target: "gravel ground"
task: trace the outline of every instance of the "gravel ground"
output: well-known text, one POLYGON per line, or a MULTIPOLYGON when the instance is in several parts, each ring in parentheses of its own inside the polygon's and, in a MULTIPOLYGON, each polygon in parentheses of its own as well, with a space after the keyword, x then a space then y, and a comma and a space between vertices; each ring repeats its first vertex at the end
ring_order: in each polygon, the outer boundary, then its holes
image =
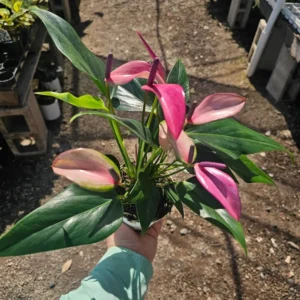
MULTIPOLYGON (((158 253, 154 262, 155 275, 150 285, 147 299, 208 299, 212 300, 243 299, 252 300, 261 299, 300 299, 300 186, 299 152, 300 134, 299 105, 286 103, 276 106, 267 98, 264 87, 269 74, 257 74, 251 82, 246 78, 247 54, 257 22, 257 16, 252 13, 249 28, 244 31, 230 31, 225 23, 230 1, 221 0, 209 1, 175 0, 163 1, 81 0, 80 12, 82 23, 77 28, 85 44, 100 57, 105 57, 111 50, 119 63, 134 59, 148 59, 147 53, 136 36, 135 30, 141 31, 169 68, 181 57, 191 78, 192 98, 197 101, 214 92, 238 92, 247 98, 245 109, 236 117, 240 122, 262 133, 266 133, 287 147, 295 156, 295 164, 291 164, 288 156, 283 153, 270 153, 255 155, 251 157, 274 178, 277 188, 259 184, 251 185, 241 184, 241 196, 243 204, 242 222, 244 226, 250 255, 246 258, 238 245, 228 236, 188 211, 184 221, 175 211, 168 217, 160 238, 158 253), (182 235, 179 231, 185 228, 186 235, 182 235)), ((77 109, 62 104, 63 116, 60 120, 47 124, 49 129, 49 147, 47 156, 16 160, 3 148, 0 159, 0 233, 6 230, 19 219, 48 200, 68 185, 67 181, 54 175, 50 169, 51 162, 58 153, 74 147, 88 147, 120 157, 108 126, 107 122, 95 117, 83 117, 71 125, 67 122, 77 109)), ((0 258, 0 299, 9 300, 58 299, 60 295, 76 288, 105 252, 104 243, 16 258, 0 258), (71 258, 73 263, 70 270, 61 275, 62 265, 71 258)), ((98 94, 88 78, 80 74, 67 62, 65 76, 65 89, 79 95, 85 93, 98 94)), ((129 148, 133 150, 135 140, 128 135, 126 141, 129 148)))

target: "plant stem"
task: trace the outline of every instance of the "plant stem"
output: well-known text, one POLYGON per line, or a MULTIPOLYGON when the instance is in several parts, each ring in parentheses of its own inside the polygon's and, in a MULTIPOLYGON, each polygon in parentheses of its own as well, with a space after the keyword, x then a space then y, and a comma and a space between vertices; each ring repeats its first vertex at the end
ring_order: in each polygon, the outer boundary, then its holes
MULTIPOLYGON (((143 141, 142 140, 139 146, 139 152, 137 164, 137 174, 138 174, 142 165, 142 163, 145 159, 147 156, 147 151, 143 154, 145 146, 145 142, 143 141)), ((154 115, 155 110, 158 104, 158 99, 159 98, 155 97, 150 114, 147 121, 146 128, 150 128, 151 123, 154 115)), ((144 101, 143 111, 142 118, 143 126, 144 124, 144 122, 145 108, 147 97, 144 101)), ((148 163, 147 166, 149 165, 148 163)))
POLYGON ((142 118, 142 124, 144 127, 145 117, 145 112, 146 104, 148 96, 148 94, 146 91, 143 98, 143 103, 142 118))
POLYGON ((169 177, 183 171, 185 168, 186 170, 186 166, 172 173, 169 173, 165 175, 153 177, 153 179, 164 178, 169 177))
MULTIPOLYGON (((137 159, 136 166, 136 173, 139 174, 140 169, 145 158, 145 154, 143 155, 144 150, 145 146, 145 142, 141 140, 139 140, 139 146, 137 159)), ((146 102, 148 97, 148 93, 147 92, 144 94, 143 101, 142 120, 142 124, 144 127, 145 119, 145 114, 146 102)))
POLYGON ((147 122, 146 127, 149 128, 151 124, 153 118, 154 112, 157 106, 158 102, 158 98, 156 97, 155 97, 152 107, 149 117, 147 122))
POLYGON ((180 167, 181 165, 182 167, 182 164, 178 165, 174 165, 174 163, 178 160, 174 160, 171 164, 169 164, 159 172, 162 173, 166 170, 169 170, 180 167))
POLYGON ((149 159, 143 169, 144 170, 146 170, 151 163, 159 156, 161 155, 162 151, 162 150, 163 149, 159 148, 155 150, 154 150, 151 155, 149 159))
MULTIPOLYGON (((133 178, 135 175, 134 168, 132 163, 130 159, 124 143, 120 129, 120 128, 117 122, 113 120, 110 120, 110 124, 115 138, 123 158, 126 166, 128 170, 128 175, 133 178)), ((106 96, 108 103, 108 107, 111 113, 115 114, 111 100, 110 95, 110 93, 108 84, 106 84, 106 96)))

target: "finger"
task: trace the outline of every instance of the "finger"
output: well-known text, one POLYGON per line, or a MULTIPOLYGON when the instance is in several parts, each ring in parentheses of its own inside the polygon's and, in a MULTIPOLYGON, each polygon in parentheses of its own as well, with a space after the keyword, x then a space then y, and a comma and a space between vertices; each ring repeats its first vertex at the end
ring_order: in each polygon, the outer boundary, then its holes
POLYGON ((164 221, 164 219, 162 219, 160 220, 151 226, 153 227, 149 228, 154 230, 152 231, 154 231, 156 236, 158 236, 159 235, 163 225, 164 221))

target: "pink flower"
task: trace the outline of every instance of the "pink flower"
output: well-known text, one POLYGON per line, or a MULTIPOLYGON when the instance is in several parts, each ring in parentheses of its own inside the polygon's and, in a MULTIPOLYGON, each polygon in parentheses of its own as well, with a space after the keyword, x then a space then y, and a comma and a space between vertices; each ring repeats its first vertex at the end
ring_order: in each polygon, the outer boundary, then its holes
POLYGON ((226 165, 220 163, 208 162, 202 162, 194 164, 194 170, 197 178, 199 182, 203 187, 205 189, 219 201, 228 212, 234 219, 239 220, 241 212, 241 203, 239 195, 237 186, 235 182, 229 175, 225 173, 220 170, 226 168, 226 165))
MULTIPOLYGON (((117 68, 111 72, 110 73, 108 78, 106 78, 106 81, 112 84, 121 85, 126 84, 133 80, 135 78, 143 78, 148 79, 152 65, 150 63, 143 61, 131 61, 129 62, 124 64, 117 68)), ((164 82, 163 77, 162 79, 158 73, 155 78, 157 82, 164 82)))
POLYGON ((160 105, 161 105, 168 128, 168 130, 174 139, 176 140, 179 136, 184 126, 185 120, 186 109, 185 100, 185 96, 183 88, 177 84, 154 84, 150 86, 148 85, 143 86, 142 89, 149 92, 152 92, 158 97, 160 105))
POLYGON ((166 152, 171 151, 169 150, 173 149, 175 153, 177 158, 189 164, 194 162, 195 159, 197 154, 196 149, 196 148, 192 139, 183 131, 182 130, 177 140, 176 141, 168 131, 168 127, 165 121, 164 121, 160 123, 159 128, 159 143, 162 149, 166 152))
POLYGON ((239 95, 232 93, 216 93, 218 94, 213 94, 206 97, 193 111, 188 114, 188 123, 195 124, 193 125, 198 125, 226 118, 233 116, 239 112, 243 107, 245 103, 245 98, 239 95))
POLYGON ((116 165, 107 157, 101 153, 95 150, 83 148, 79 148, 77 149, 73 149, 62 153, 55 159, 52 165, 53 170, 56 174, 61 175, 80 186, 86 189, 94 191, 107 191, 112 189, 119 184, 120 178, 120 172, 116 165))
MULTIPOLYGON (((135 78, 144 78, 148 79, 151 70, 152 64, 147 62, 136 60, 124 64, 112 71, 111 72, 112 60, 112 55, 109 55, 108 58, 106 70, 106 81, 112 84, 121 85, 128 83, 135 78)), ((165 83, 165 70, 160 61, 158 61, 157 71, 155 75, 155 81, 159 83, 165 83)), ((154 61, 157 57, 157 56, 139 32, 137 32, 142 41, 150 55, 154 61)))

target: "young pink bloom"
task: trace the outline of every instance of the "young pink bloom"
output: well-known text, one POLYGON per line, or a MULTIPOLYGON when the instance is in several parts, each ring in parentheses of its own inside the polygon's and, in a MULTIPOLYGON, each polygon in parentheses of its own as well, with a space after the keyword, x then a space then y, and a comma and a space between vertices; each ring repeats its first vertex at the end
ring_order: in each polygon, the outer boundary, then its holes
POLYGON ((158 98, 163 111, 165 120, 167 124, 169 132, 175 140, 178 139, 179 136, 184 127, 186 110, 185 101, 185 96, 183 88, 177 84, 154 84, 150 86, 146 85, 142 86, 142 89, 149 92, 153 92, 158 98))
POLYGON ((239 195, 237 186, 235 182, 229 175, 225 173, 220 170, 226 168, 226 165, 218 163, 210 162, 201 162, 194 165, 195 174, 200 184, 212 195, 218 200, 233 218, 239 220, 241 212, 241 203, 239 195))
POLYGON ((219 93, 210 95, 203 100, 194 110, 188 117, 188 122, 192 124, 198 125, 233 116, 239 112, 243 107, 245 103, 245 98, 239 95, 232 93, 219 93))
MULTIPOLYGON (((149 54, 152 59, 156 59, 154 58, 158 57, 154 52, 146 41, 143 37, 140 32, 137 32, 138 35, 143 43, 149 54)), ((158 68, 158 72, 161 78, 164 79, 165 79, 165 70, 162 64, 159 62, 158 68)))
POLYGON ((162 121, 159 125, 159 135, 158 140, 159 138, 159 143, 162 149, 166 152, 168 152, 172 150, 172 146, 170 141, 169 141, 171 137, 169 133, 168 135, 168 128, 165 121, 162 121))
POLYGON ((52 165, 53 170, 56 174, 61 175, 80 186, 86 189, 94 191, 107 191, 112 189, 117 186, 120 180, 120 172, 116 165, 107 157, 101 153, 95 150, 83 148, 79 148, 64 152, 55 159, 52 165))
MULTIPOLYGON (((129 62, 124 64, 109 73, 109 77, 105 79, 107 80, 106 81, 112 84, 121 85, 126 84, 135 78, 143 78, 148 79, 152 65, 150 63, 143 61, 131 61, 129 62)), ((155 77, 156 81, 159 82, 164 82, 163 80, 158 73, 157 73, 155 77)))
POLYGON ((176 140, 170 135, 168 131, 168 127, 165 121, 164 121, 160 123, 159 128, 159 143, 162 149, 167 152, 171 149, 173 149, 175 153, 177 158, 187 163, 192 163, 195 159, 197 154, 195 145, 192 139, 183 131, 180 134, 177 140, 176 140))

